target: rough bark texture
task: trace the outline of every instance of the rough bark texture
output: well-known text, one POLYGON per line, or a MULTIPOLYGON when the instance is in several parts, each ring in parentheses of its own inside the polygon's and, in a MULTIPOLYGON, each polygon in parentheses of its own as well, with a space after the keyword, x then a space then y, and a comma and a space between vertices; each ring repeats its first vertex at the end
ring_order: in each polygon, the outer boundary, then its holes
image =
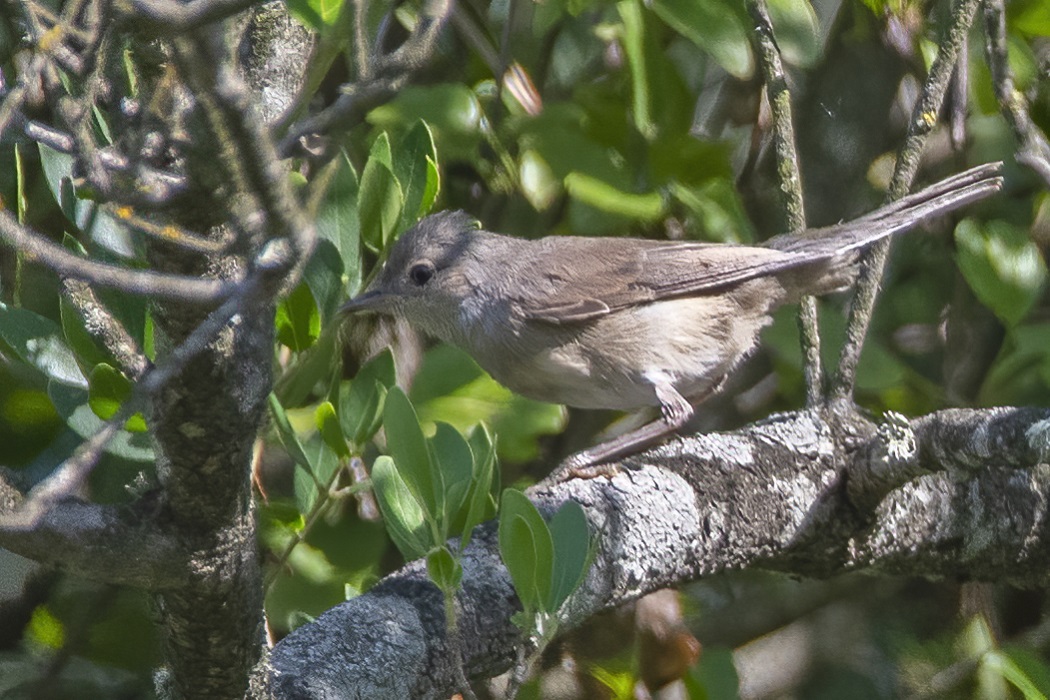
MULTIPOLYGON (((531 495, 546 509, 572 498, 582 504, 599 541, 598 555, 582 589, 568 601, 569 625, 660 588, 726 571, 757 567, 819 578, 856 570, 1042 585, 1049 562, 1047 505, 1050 468, 1045 462, 1050 411, 1029 409, 996 409, 980 411, 944 411, 907 423, 897 418, 889 430, 834 409, 781 415, 734 433, 686 437, 627 461, 614 477, 578 480, 535 489, 531 495), (852 473, 880 475, 868 487, 878 492, 899 485, 869 507, 859 506, 848 484, 852 473)), ((272 650, 276 698, 441 698, 453 693, 442 627, 441 598, 417 563, 391 575, 367 594, 338 606, 290 635, 272 650)), ((508 619, 517 609, 515 595, 497 553, 492 523, 468 547, 459 602, 467 672, 476 678, 508 669, 522 640, 508 619)))
MULTIPOLYGON (((156 596, 165 631, 168 689, 176 697, 237 697, 243 694, 251 668, 258 662, 263 643, 263 603, 251 479, 252 447, 266 410, 266 399, 272 387, 273 304, 254 305, 235 317, 152 404, 151 423, 167 504, 166 516, 188 554, 181 585, 156 596)), ((298 59, 301 75, 310 42, 302 41, 303 30, 292 23, 285 10, 271 6, 260 7, 241 40, 241 50, 259 41, 264 49, 246 52, 253 89, 261 91, 258 112, 271 116, 283 110, 298 85, 288 63, 298 59)), ((165 251, 153 255, 154 263, 209 276, 240 277, 259 251, 257 247, 226 256, 201 258, 195 265, 184 257, 172 262, 165 251)), ((157 327, 173 345, 182 341, 203 321, 207 310, 170 304, 157 306, 157 327)), ((206 151, 208 140, 200 139, 187 159, 190 172, 215 170, 214 152, 206 151)), ((200 229, 200 211, 188 212, 188 227, 200 229)), ((226 32, 231 50, 235 29, 232 22, 226 32)), ((208 182, 207 177, 196 177, 194 182, 208 182)))

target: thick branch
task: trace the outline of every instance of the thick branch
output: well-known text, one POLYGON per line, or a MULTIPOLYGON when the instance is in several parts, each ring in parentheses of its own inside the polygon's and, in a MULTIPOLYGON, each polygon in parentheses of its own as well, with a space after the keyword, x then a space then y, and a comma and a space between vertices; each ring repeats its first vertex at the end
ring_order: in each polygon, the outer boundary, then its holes
POLYGON ((42 565, 59 567, 70 574, 87 579, 157 590, 169 589, 183 584, 186 555, 185 547, 161 528, 156 520, 128 507, 101 505, 69 500, 52 506, 38 518, 31 529, 0 526, 0 547, 34 560, 42 565))
MULTIPOLYGON (((866 569, 930 576, 961 576, 1029 584, 1044 583, 1050 552, 1046 545, 1050 468, 1037 457, 1044 454, 1050 411, 999 409, 986 411, 945 411, 911 422, 915 454, 933 473, 911 481, 868 509, 859 509, 846 488, 854 471, 871 473, 873 456, 886 452, 875 426, 855 418, 814 411, 783 415, 734 433, 684 438, 627 461, 627 467, 612 479, 577 480, 534 490, 534 499, 551 510, 569 497, 581 503, 599 540, 598 555, 583 587, 569 602, 570 625, 654 590, 721 572, 758 567, 815 577, 866 569), (987 455, 979 472, 967 468, 972 455, 987 455), (1014 444, 988 436, 1026 436, 1014 444), (947 461, 936 464, 925 462, 933 456, 947 461)), ((452 688, 439 594, 416 562, 389 577, 367 594, 336 607, 290 635, 273 649, 276 697, 447 698, 452 688)), ((467 672, 477 678, 507 669, 521 640, 508 618, 517 608, 512 588, 497 553, 492 523, 471 544, 464 562, 464 585, 458 599, 467 672)))

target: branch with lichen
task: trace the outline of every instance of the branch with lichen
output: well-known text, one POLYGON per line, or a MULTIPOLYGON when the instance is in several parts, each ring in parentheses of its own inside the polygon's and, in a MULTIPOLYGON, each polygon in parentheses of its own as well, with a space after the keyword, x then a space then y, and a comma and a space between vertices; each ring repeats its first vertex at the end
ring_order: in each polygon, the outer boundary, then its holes
MULTIPOLYGON (((946 36, 941 42, 918 100, 912 112, 905 141, 898 153, 888 193, 888 201, 896 200, 907 194, 915 178, 926 138, 933 130, 968 31, 972 24, 980 0, 959 0, 952 10, 951 20, 946 36)), ((865 256, 847 320, 846 341, 840 355, 838 367, 832 382, 832 399, 838 401, 852 400, 857 370, 864 340, 871 320, 891 241, 887 240, 874 244, 865 256)))
MULTIPOLYGON (((747 9, 754 23, 754 41, 764 77, 767 97, 772 117, 772 133, 777 166, 778 187, 788 232, 805 230, 806 221, 793 122, 790 93, 765 0, 748 0, 747 9)), ((816 299, 810 295, 800 299, 798 316, 807 392, 807 405, 814 406, 822 399, 823 381, 816 299)))

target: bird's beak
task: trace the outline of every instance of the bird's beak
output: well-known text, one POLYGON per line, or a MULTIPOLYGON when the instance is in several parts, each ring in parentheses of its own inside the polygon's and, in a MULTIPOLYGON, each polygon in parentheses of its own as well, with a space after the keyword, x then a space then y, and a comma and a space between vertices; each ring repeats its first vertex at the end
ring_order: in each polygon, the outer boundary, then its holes
POLYGON ((382 310, 388 298, 379 289, 374 289, 365 292, 350 300, 340 307, 339 314, 350 314, 359 312, 374 311, 382 310))

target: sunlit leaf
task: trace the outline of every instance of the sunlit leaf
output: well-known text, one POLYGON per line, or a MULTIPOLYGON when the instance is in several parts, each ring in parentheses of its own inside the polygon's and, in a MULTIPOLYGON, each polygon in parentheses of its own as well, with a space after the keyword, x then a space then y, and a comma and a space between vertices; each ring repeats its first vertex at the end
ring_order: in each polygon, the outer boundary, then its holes
POLYGON ((271 415, 279 439, 291 458, 299 465, 312 469, 312 465, 295 431, 292 427, 288 419, 287 413, 275 394, 271 393, 268 398, 271 415))
POLYGON ((319 404, 315 412, 315 420, 320 434, 325 443, 339 456, 343 458, 349 458, 350 454, 347 444, 338 420, 334 406, 326 401, 319 404))
POLYGON ((396 379, 393 358, 389 349, 385 349, 361 368, 350 384, 343 383, 340 388, 339 417, 344 432, 358 447, 371 439, 381 424, 384 402, 388 388, 394 385, 396 379))
MULTIPOLYGON (((120 371, 105 363, 99 363, 92 370, 89 376, 89 394, 88 403, 94 413, 103 420, 108 420, 119 410, 121 405, 131 396, 133 385, 120 371)), ((142 414, 134 414, 125 424, 125 429, 131 432, 144 432, 147 428, 142 414)))
POLYGON ((544 612, 546 603, 550 600, 551 586, 551 573, 553 562, 553 545, 548 527, 536 508, 522 492, 514 489, 505 489, 501 501, 499 528, 499 544, 501 557, 507 567, 519 597, 527 614, 531 612, 544 612))
POLYGON ((449 536, 448 526, 457 515, 464 503, 470 486, 473 473, 473 460, 471 451, 467 442, 454 427, 446 423, 437 422, 435 434, 428 440, 430 446, 433 468, 440 472, 443 491, 443 512, 439 514, 444 536, 449 536))
POLYGON ((319 239, 330 241, 336 248, 342 261, 342 273, 345 278, 344 286, 352 292, 356 292, 361 285, 361 226, 357 208, 359 191, 358 177, 345 152, 341 151, 336 160, 336 169, 318 209, 315 224, 319 239))
POLYGON ((580 201, 605 211, 640 221, 657 221, 666 214, 666 204, 662 195, 656 192, 637 194, 622 191, 607 183, 584 173, 572 172, 565 178, 564 185, 570 195, 580 201))
POLYGON ((432 467, 429 450, 414 409, 402 390, 394 385, 388 392, 384 408, 384 426, 386 433, 388 451, 405 483, 427 514, 428 519, 435 521, 443 511, 443 492, 440 481, 440 472, 432 467))
POLYGON ((1015 325, 1025 317, 1044 289, 1047 277, 1047 269, 1038 248, 1024 229, 1000 220, 979 223, 971 219, 965 219, 955 229, 959 267, 970 286, 980 301, 991 309, 1007 325, 1015 325))
POLYGON ((415 123, 401 141, 393 165, 393 171, 402 189, 404 196, 404 203, 401 214, 400 228, 408 228, 428 212, 436 197, 438 184, 436 164, 437 154, 430 128, 424 121, 420 120, 415 123))
POLYGON ((362 240, 374 253, 383 250, 391 241, 396 230, 403 203, 403 196, 401 187, 390 166, 390 148, 388 138, 384 132, 373 146, 371 154, 362 174, 358 203, 362 240))
POLYGON ((304 351, 314 344, 320 334, 321 321, 318 306, 308 285, 304 282, 298 285, 277 307, 275 320, 277 339, 284 345, 296 352, 304 351))
POLYGON ((384 455, 377 458, 372 467, 371 476, 375 492, 388 532, 395 544, 407 560, 419 559, 427 554, 431 546, 428 528, 426 524, 424 510, 402 478, 390 457, 384 455))
MULTIPOLYGON (((83 441, 96 435, 104 426, 104 421, 98 417, 89 405, 89 397, 87 389, 69 385, 52 379, 48 384, 47 390, 48 396, 57 413, 65 422, 83 441)), ((143 432, 131 432, 121 429, 106 443, 105 452, 134 462, 153 463, 156 458, 148 434, 143 432)))
POLYGON ((443 591, 447 593, 454 592, 459 586, 463 573, 461 564, 446 547, 442 546, 427 555, 427 570, 429 578, 443 591))
POLYGON ((747 28, 740 13, 742 6, 733 0, 707 0, 701 3, 690 0, 653 0, 651 8, 667 24, 712 56, 726 71, 738 78, 749 78, 753 73, 754 65, 747 28))
POLYGON ((86 388, 87 382, 79 367, 73 354, 65 343, 62 331, 56 323, 27 309, 11 307, 0 302, 0 341, 7 345, 21 361, 35 368, 49 378, 71 386, 86 388))

